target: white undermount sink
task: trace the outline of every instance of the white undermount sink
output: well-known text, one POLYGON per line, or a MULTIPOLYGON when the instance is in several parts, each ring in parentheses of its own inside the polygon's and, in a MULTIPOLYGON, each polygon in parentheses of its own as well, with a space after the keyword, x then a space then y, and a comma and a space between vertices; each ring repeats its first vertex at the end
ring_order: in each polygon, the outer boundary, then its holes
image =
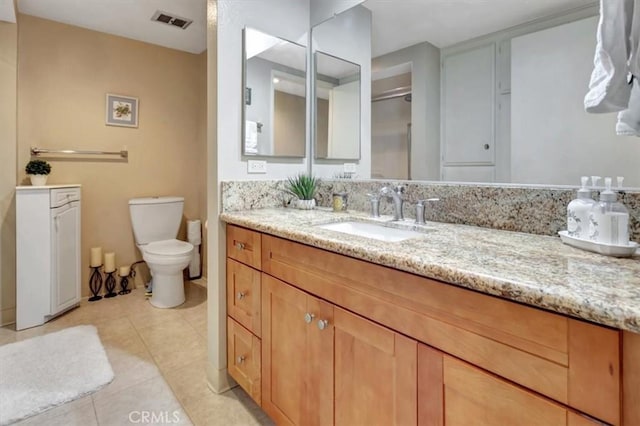
POLYGON ((397 242, 425 235, 419 232, 394 228, 376 224, 353 221, 347 221, 318 225, 315 227, 329 230, 388 242, 397 242))

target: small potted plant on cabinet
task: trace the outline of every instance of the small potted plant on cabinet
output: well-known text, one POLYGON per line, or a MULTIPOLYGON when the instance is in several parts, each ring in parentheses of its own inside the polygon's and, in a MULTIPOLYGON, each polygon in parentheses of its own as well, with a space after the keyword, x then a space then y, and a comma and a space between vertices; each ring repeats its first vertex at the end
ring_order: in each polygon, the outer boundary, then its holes
POLYGON ((318 179, 312 176, 303 174, 287 178, 286 190, 290 193, 298 198, 296 205, 297 209, 309 210, 314 209, 316 205, 316 202, 314 198, 317 188, 318 183, 318 179))
POLYGON ((29 177, 33 186, 41 186, 45 185, 48 177, 51 171, 51 165, 47 162, 43 160, 32 160, 27 163, 25 170, 29 177))

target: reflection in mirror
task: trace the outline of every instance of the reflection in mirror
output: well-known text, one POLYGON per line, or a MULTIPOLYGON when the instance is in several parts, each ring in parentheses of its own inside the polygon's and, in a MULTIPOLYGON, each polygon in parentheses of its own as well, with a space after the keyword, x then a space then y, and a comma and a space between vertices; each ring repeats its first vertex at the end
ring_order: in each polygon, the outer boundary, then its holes
POLYGON ((360 158, 360 65, 317 51, 314 53, 315 63, 316 123, 315 148, 315 158, 322 159, 356 160, 360 158))
POLYGON ((244 95, 242 153, 246 155, 281 157, 304 157, 306 141, 306 47, 250 28, 244 28, 244 77, 243 81, 244 95))
POLYGON ((624 176, 625 186, 640 187, 640 168, 636 165, 640 154, 640 138, 616 136, 616 114, 587 114, 583 104, 593 66, 598 20, 598 4, 591 0, 566 0, 531 2, 507 2, 500 0, 465 2, 464 12, 446 2, 366 0, 362 5, 372 11, 372 101, 395 90, 411 90, 411 102, 402 101, 402 96, 372 103, 372 141, 362 141, 372 147, 372 177, 454 181, 578 185, 581 175, 624 176), (401 78, 410 72, 410 84, 382 82, 388 78, 401 78), (389 111, 392 101, 407 111, 389 111))

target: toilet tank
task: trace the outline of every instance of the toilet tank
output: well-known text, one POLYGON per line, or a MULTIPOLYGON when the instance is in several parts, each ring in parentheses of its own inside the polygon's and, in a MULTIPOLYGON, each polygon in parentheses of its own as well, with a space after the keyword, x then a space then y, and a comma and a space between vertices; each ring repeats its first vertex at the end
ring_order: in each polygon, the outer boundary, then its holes
POLYGON ((176 238, 181 223, 184 201, 184 197, 149 197, 147 198, 136 198, 129 200, 130 215, 135 238, 137 244, 147 244, 151 242, 172 239, 176 238))

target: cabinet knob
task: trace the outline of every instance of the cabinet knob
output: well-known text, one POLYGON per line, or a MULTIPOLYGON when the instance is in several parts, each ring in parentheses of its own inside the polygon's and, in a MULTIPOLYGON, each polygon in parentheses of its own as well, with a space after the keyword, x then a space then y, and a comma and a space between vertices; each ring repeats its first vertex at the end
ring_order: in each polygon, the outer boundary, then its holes
POLYGON ((310 313, 306 313, 304 317, 304 321, 308 324, 310 324, 314 318, 315 316, 314 314, 310 313))
POLYGON ((317 324, 318 328, 321 330, 323 330, 328 327, 328 320, 319 320, 317 324))
POLYGON ((235 245, 236 249, 241 250, 243 250, 245 248, 245 244, 240 242, 236 242, 235 245))
POLYGON ((245 360, 245 356, 238 356, 237 359, 237 364, 242 364, 245 360))
POLYGON ((489 144, 484 144, 483 147, 485 150, 489 150, 490 146, 489 144))
POLYGON ((237 299, 240 300, 244 298, 245 297, 245 293, 241 292, 238 292, 237 295, 237 299))

